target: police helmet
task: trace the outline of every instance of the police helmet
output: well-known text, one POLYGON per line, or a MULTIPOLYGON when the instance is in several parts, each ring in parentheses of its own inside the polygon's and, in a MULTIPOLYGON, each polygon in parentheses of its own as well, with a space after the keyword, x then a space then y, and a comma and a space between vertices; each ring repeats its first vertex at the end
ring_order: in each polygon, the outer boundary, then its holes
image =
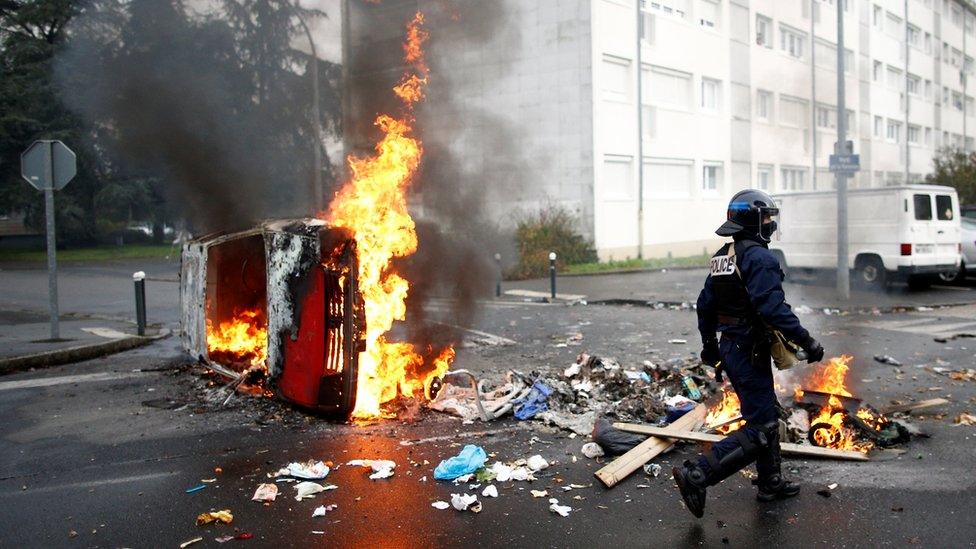
POLYGON ((717 235, 727 237, 742 232, 750 233, 758 236, 768 243, 775 228, 775 221, 769 231, 763 229, 763 220, 767 217, 778 217, 779 211, 774 201, 770 195, 760 190, 748 189, 736 193, 730 201, 727 211, 727 221, 716 230, 717 235), (767 232, 771 234, 763 234, 767 232))

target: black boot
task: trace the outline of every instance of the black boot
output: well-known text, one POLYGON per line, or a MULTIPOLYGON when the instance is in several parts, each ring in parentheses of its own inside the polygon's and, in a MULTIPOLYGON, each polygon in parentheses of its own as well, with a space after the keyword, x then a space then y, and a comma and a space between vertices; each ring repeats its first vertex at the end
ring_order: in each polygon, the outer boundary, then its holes
POLYGON ((674 467, 672 470, 674 480, 688 509, 695 517, 700 518, 703 516, 706 496, 706 474, 695 464, 685 459, 682 467, 674 467))
POLYGON ((796 496, 800 490, 800 486, 784 479, 781 473, 781 452, 777 426, 775 430, 771 428, 766 432, 768 443, 766 447, 757 458, 757 470, 761 473, 757 483, 758 487, 757 500, 767 502, 796 496))
POLYGON ((798 495, 800 491, 800 486, 782 478, 781 473, 776 473, 762 480, 761 478, 758 484, 757 500, 765 502, 769 502, 778 499, 784 499, 798 495))

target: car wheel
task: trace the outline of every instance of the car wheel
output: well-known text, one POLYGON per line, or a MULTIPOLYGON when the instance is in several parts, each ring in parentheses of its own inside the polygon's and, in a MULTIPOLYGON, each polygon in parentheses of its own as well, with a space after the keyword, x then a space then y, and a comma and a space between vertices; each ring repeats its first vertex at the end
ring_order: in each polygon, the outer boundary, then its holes
POLYGON ((857 286, 862 289, 877 290, 883 289, 886 284, 886 272, 883 264, 879 257, 867 257, 859 260, 855 269, 855 282, 857 286))
POLYGON ((965 267, 962 263, 958 270, 940 273, 938 275, 941 282, 948 284, 954 284, 959 283, 965 280, 965 267))

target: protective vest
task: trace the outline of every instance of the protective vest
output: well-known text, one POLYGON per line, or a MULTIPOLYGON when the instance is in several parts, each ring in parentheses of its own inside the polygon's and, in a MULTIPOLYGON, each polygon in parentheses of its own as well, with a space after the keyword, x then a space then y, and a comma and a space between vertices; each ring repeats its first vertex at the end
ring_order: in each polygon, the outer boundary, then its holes
POLYGON ((738 266, 738 258, 741 258, 747 249, 761 244, 750 240, 743 240, 724 245, 710 260, 710 272, 712 283, 712 290, 715 297, 715 310, 719 323, 732 326, 749 325, 756 317, 756 313, 749 296, 746 285, 738 266))

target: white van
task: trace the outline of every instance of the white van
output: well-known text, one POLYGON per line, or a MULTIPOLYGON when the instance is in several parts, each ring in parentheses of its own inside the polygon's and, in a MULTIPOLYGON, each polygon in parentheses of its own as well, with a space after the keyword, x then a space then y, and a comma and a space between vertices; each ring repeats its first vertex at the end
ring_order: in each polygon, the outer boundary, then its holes
MULTIPOLYGON (((853 269, 852 283, 860 287, 883 287, 890 280, 907 280, 912 286, 926 286, 933 275, 957 271, 960 263, 960 217, 957 193, 952 187, 927 185, 909 185, 905 186, 848 190, 849 268, 853 269)), ((837 198, 835 190, 811 192, 795 192, 773 195, 780 210, 779 229, 769 246, 785 269, 837 269, 837 198)))

